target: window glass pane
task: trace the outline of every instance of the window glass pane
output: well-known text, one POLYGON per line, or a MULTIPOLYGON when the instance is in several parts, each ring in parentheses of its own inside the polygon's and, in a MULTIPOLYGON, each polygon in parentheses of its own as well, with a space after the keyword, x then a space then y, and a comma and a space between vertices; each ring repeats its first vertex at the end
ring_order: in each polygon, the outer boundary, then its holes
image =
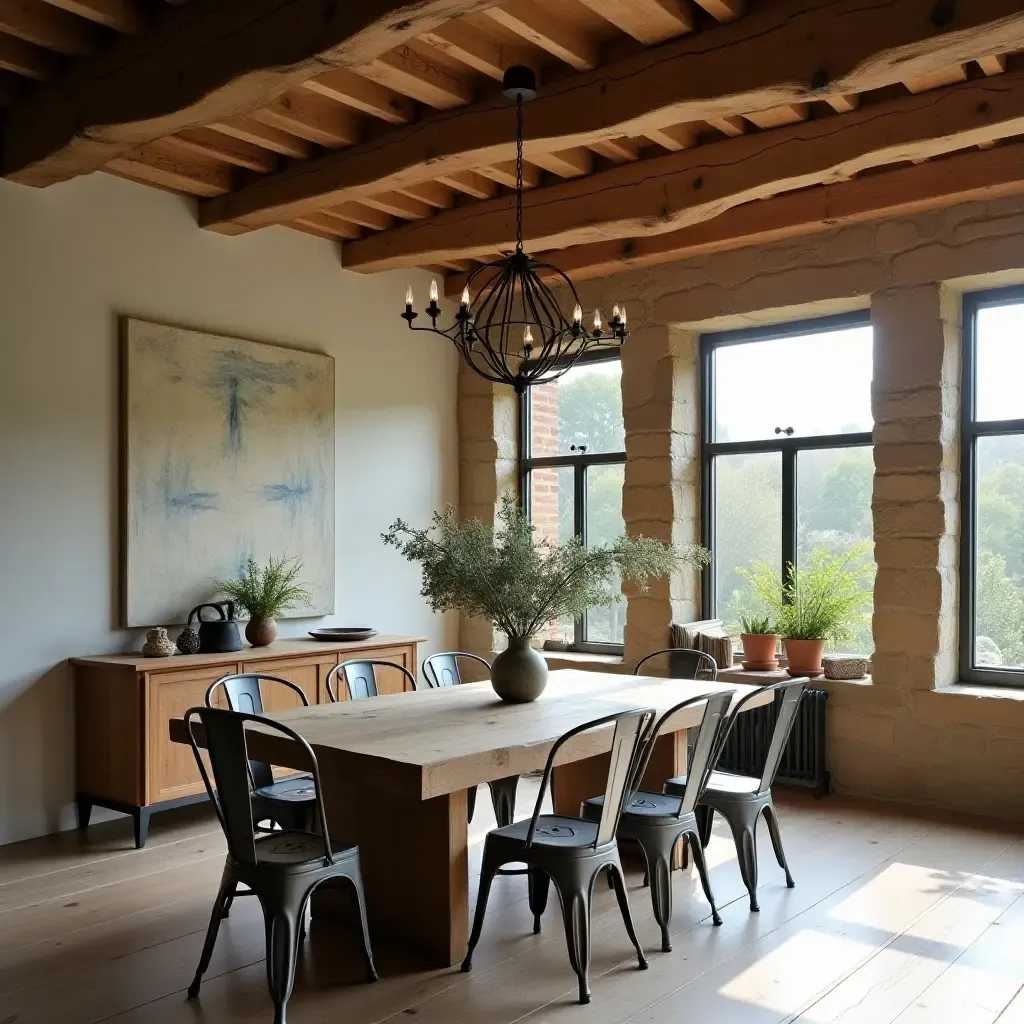
POLYGON ((724 345, 713 350, 715 399, 714 442, 769 439, 776 437, 776 429, 793 428, 793 437, 870 431, 873 425, 870 390, 872 375, 872 331, 870 325, 799 336, 724 345))
POLYGON ((578 364, 551 384, 533 387, 528 390, 530 405, 530 455, 534 458, 574 453, 572 446, 585 446, 588 453, 624 452, 624 434, 621 389, 621 360, 615 359, 610 361, 578 364))
MULTIPOLYGON (((539 543, 546 539, 552 543, 562 543, 574 536, 574 470, 570 467, 533 469, 528 476, 530 519, 535 528, 535 541, 539 543)), ((544 639, 570 643, 575 640, 574 621, 570 618, 550 622, 541 634, 544 639)))
MULTIPOLYGON (((590 466, 586 472, 586 541, 588 545, 611 544, 625 532, 622 514, 622 491, 624 479, 624 465, 590 466)), ((623 643, 626 605, 622 600, 611 606, 591 609, 587 615, 585 641, 598 643, 623 643)), ((621 583, 616 578, 611 585, 612 592, 621 592, 621 583)))
POLYGON ((715 614, 732 627, 738 623, 740 615, 756 611, 757 607, 746 582, 738 575, 737 569, 747 569, 754 563, 764 563, 781 569, 782 514, 781 453, 721 455, 714 459, 715 491, 715 534, 712 548, 717 602, 715 614))
POLYGON ((978 437, 977 444, 975 639, 975 665, 985 667, 1005 666, 1015 668, 1024 668, 1024 435, 978 437))
POLYGON ((1024 318, 1024 302, 1014 304, 983 308, 978 311, 976 322, 976 418, 983 420, 1024 418, 1024 318))
MULTIPOLYGON (((832 556, 844 554, 859 546, 868 545, 862 561, 873 565, 873 531, 871 505, 874 467, 872 447, 859 447, 802 451, 797 457, 797 565, 806 565, 812 553, 822 549, 832 556)), ((852 639, 841 645, 842 652, 872 655, 871 609, 868 608, 854 629, 852 639)))

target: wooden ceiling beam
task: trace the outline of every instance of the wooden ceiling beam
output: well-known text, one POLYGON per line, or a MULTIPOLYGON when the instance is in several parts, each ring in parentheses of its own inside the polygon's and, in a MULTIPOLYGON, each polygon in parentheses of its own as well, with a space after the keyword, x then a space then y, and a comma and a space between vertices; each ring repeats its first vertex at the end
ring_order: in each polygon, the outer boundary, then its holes
POLYGON ((145 29, 149 20, 144 6, 136 0, 45 0, 49 4, 103 26, 124 34, 137 34, 145 29))
POLYGON ((646 137, 656 144, 670 151, 675 152, 692 147, 697 142, 697 132, 695 126, 690 124, 670 126, 662 128, 649 129, 646 133, 646 137))
POLYGON ((167 142, 159 140, 110 162, 108 166, 112 170, 121 172, 132 178, 162 187, 199 196, 215 196, 229 191, 232 183, 231 169, 212 161, 206 161, 184 155, 167 142))
POLYGON ((338 219, 330 217, 325 213, 312 213, 288 225, 329 240, 352 239, 360 237, 360 230, 355 225, 349 225, 338 219))
POLYGON ((808 103, 786 105, 766 110, 752 112, 746 115, 747 119, 762 129, 776 128, 806 120, 809 112, 808 103))
POLYGON ((697 4, 720 22, 725 22, 733 20, 741 16, 745 9, 745 0, 696 0, 697 4))
POLYGON ((477 199, 483 199, 493 197, 497 192, 497 184, 473 170, 467 170, 448 174, 437 174, 437 180, 443 184, 457 191, 477 199))
MULTIPOLYGON (((1024 48, 1024 12, 1016 0, 978 0, 957 6, 954 21, 942 29, 931 23, 932 0, 776 0, 738 20, 634 55, 612 66, 551 82, 529 107, 525 125, 525 152, 552 151, 624 136, 643 136, 648 128, 741 116, 750 111, 869 91, 963 61, 1024 48), (823 68, 831 75, 816 90, 810 85, 823 68)), ((349 199, 369 190, 394 189, 416 181, 448 175, 515 157, 514 123, 505 100, 497 98, 461 110, 437 114, 373 142, 252 183, 228 197, 201 204, 201 223, 215 228, 230 222, 249 229, 349 199)))
POLYGON ((96 49, 99 38, 94 27, 72 14, 53 6, 33 0, 0 0, 0 30, 25 41, 66 55, 75 56, 89 53, 96 49))
POLYGON ((276 154, 261 147, 221 133, 209 128, 194 128, 185 130, 162 141, 184 150, 260 173, 272 173, 278 167, 278 158, 276 154))
POLYGON ((477 27, 464 20, 457 20, 438 27, 422 36, 423 41, 453 59, 500 82, 507 67, 519 65, 531 66, 538 71, 537 62, 532 53, 524 46, 509 45, 486 34, 477 27))
POLYGON ((909 91, 916 94, 924 92, 965 81, 967 77, 965 64, 960 63, 939 69, 929 74, 906 79, 905 84, 909 91))
POLYGON ((427 105, 442 110, 465 105, 472 102, 474 92, 472 80, 467 76, 460 75, 449 66, 431 59, 419 50, 407 45, 389 52, 357 69, 359 73, 381 85, 401 93, 427 105))
POLYGON ((988 76, 1004 73, 1007 67, 1007 56, 1004 54, 993 54, 986 57, 980 58, 977 62, 982 71, 988 76))
POLYGON ((594 155, 591 150, 584 147, 576 147, 569 150, 562 150, 550 153, 535 153, 531 155, 531 161, 541 168, 564 178, 573 178, 592 173, 594 162, 594 155))
POLYGON ((346 68, 338 68, 303 83, 303 87, 312 92, 393 124, 407 124, 415 118, 415 105, 410 99, 346 68))
POLYGON ((428 181, 405 187, 399 191, 404 195, 423 202, 438 209, 446 209, 454 206, 454 193, 452 189, 438 182, 428 181))
POLYGON ((645 45, 656 45, 694 30, 694 13, 690 0, 580 0, 583 4, 627 34, 645 45))
POLYGON ((364 203, 345 203, 336 208, 324 212, 334 215, 360 226, 375 231, 381 231, 390 228, 395 221, 393 216, 364 203))
POLYGON ((640 151, 639 147, 633 140, 626 138, 597 140, 589 146, 596 153, 616 163, 623 163, 638 160, 640 151))
MULTIPOLYGON (((872 168, 917 159, 926 159, 989 141, 1024 133, 1024 71, 966 83, 936 92, 884 102, 847 114, 710 144, 532 191, 524 199, 525 242, 534 250, 555 249, 630 236, 664 233, 719 216, 731 207, 781 193, 846 178, 872 168)), ((345 264, 351 268, 380 269, 464 257, 506 246, 515 238, 515 215, 508 198, 501 198, 443 212, 422 225, 412 225, 355 242, 345 264)))
POLYGON ((434 209, 430 204, 397 192, 380 194, 366 197, 361 201, 364 205, 395 217, 410 220, 417 220, 427 218, 433 214, 434 209))
MULTIPOLYGON (((510 188, 516 188, 516 165, 512 160, 478 168, 479 173, 495 182, 510 188)), ((540 173, 537 167, 524 162, 522 173, 524 189, 534 189, 540 184, 540 173)))
MULTIPOLYGON (((851 225, 911 215, 956 204, 1024 194, 1024 162, 1021 144, 1012 144, 985 151, 975 149, 918 165, 896 168, 854 180, 831 184, 734 207, 716 218, 677 231, 651 236, 637 236, 565 249, 552 258, 552 262, 577 281, 665 263, 810 235, 851 225)), ((459 296, 466 277, 455 276, 446 281, 446 295, 459 296)))
POLYGON ((260 122, 316 144, 329 148, 336 148, 353 144, 358 140, 360 133, 360 118, 348 108, 338 103, 304 91, 298 91, 280 97, 263 108, 252 112, 252 118, 260 122))
POLYGON ((13 36, 0 33, 0 68, 4 69, 35 80, 41 81, 53 76, 59 68, 59 58, 51 51, 13 36))
POLYGON ((247 142, 287 157, 298 159, 306 159, 312 155, 312 146, 308 141, 276 128, 259 122, 248 117, 240 117, 214 123, 208 127, 217 132, 247 142))
MULTIPOLYGON (((120 36, 93 56, 77 62, 60 80, 41 86, 12 109, 5 130, 3 175, 24 183, 42 186, 95 170, 122 153, 185 128, 220 122, 260 107, 330 68, 362 65, 447 20, 488 6, 495 0, 361 0, 357 3, 338 3, 334 0, 204 0, 164 10, 153 29, 135 36, 120 36)), ((0 30, 64 52, 79 53, 86 49, 92 25, 57 8, 24 0, 0 0, 0 30), (39 27, 32 38, 6 21, 24 23, 34 16, 39 27), (53 31, 45 32, 39 19, 47 18, 53 31)))
POLYGON ((536 46, 544 50, 580 71, 596 68, 600 62, 598 43, 576 28, 568 25, 549 10, 529 0, 512 0, 503 6, 487 8, 486 14, 498 24, 536 46))

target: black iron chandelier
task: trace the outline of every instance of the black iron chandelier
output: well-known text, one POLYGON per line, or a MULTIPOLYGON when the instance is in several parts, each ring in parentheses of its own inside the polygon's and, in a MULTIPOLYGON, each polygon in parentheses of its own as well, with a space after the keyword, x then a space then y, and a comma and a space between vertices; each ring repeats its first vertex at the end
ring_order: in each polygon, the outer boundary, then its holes
POLYGON ((453 325, 443 329, 438 327, 441 311, 436 280, 432 281, 425 313, 432 326, 414 327, 413 288, 407 290, 404 317, 411 329, 438 333, 453 342, 471 368, 484 379, 512 386, 518 394, 531 386, 551 382, 566 373, 583 353, 596 346, 624 343, 628 335, 625 309, 616 305, 605 329, 599 309, 594 311, 591 329, 583 325, 583 311, 571 279, 561 270, 526 253, 523 244, 523 104, 537 96, 536 78, 531 68, 516 66, 504 72, 503 96, 516 102, 517 129, 516 182, 516 248, 495 261, 480 265, 469 275, 453 325), (566 318, 545 278, 565 287, 575 302, 571 319, 566 318))

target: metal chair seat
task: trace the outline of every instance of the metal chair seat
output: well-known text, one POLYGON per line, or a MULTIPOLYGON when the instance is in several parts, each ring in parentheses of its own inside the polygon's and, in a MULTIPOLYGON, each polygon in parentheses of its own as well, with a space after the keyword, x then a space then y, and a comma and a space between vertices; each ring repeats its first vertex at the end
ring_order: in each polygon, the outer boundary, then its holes
POLYGON ((253 790, 253 796, 264 800, 277 801, 284 803, 300 803, 313 805, 315 798, 315 788, 312 776, 304 773, 301 775, 291 776, 277 780, 268 785, 258 787, 253 790))
MULTIPOLYGON (((756 793, 760 784, 760 780, 753 777, 723 772, 715 771, 711 773, 702 802, 709 803, 711 798, 717 793, 726 796, 734 794, 749 794, 756 793)), ((687 778, 685 775, 668 780, 665 785, 665 793, 681 796, 685 790, 687 778)))
MULTIPOLYGON (((553 852, 564 850, 575 856, 582 847, 594 847, 597 839, 598 826, 597 822, 584 821, 578 818, 555 815, 540 815, 537 820, 531 845, 553 852)), ((510 852, 514 854, 525 847, 531 823, 531 819, 524 819, 490 832, 495 845, 503 848, 502 853, 510 852), (510 851, 504 850, 505 845, 509 847, 510 851)))
MULTIPOLYGON (((676 821, 679 808, 679 800, 678 796, 637 791, 633 793, 623 810, 620 822, 620 828, 624 826, 628 817, 642 819, 645 823, 656 824, 653 819, 664 818, 676 821)), ((603 795, 584 800, 584 816, 589 817, 589 813, 598 813, 604 802, 603 795), (594 810, 588 813, 588 807, 594 810)))
MULTIPOLYGON (((254 841, 258 867, 280 867, 291 871, 302 870, 318 870, 323 868, 326 851, 323 835, 301 831, 276 831, 254 841)), ((332 855, 336 863, 358 859, 358 846, 331 841, 332 855)))

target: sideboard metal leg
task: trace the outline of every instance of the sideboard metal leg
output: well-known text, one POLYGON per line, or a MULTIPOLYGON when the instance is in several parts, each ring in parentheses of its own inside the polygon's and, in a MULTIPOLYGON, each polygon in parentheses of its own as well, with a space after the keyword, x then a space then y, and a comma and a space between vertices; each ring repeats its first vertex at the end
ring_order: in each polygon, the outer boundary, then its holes
POLYGON ((83 831, 87 829, 90 822, 93 803, 89 798, 78 795, 76 797, 76 805, 77 825, 78 829, 83 831))
POLYGON ((133 813, 136 849, 142 849, 146 842, 150 820, 151 811, 149 807, 141 807, 136 809, 133 813))

